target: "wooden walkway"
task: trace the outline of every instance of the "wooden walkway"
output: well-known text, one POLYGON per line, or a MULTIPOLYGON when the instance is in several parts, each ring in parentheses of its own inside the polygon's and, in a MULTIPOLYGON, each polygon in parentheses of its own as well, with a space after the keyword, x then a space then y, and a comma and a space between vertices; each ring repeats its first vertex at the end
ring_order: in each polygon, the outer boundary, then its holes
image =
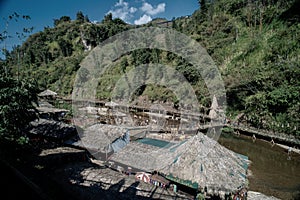
POLYGON ((295 146, 300 147, 300 139, 297 138, 292 135, 287 135, 287 134, 270 131, 261 129, 257 129, 253 127, 246 126, 242 124, 238 125, 229 124, 225 124, 219 123, 221 124, 213 124, 215 125, 209 124, 202 124, 199 129, 200 131, 202 130, 206 130, 210 128, 225 127, 227 127, 232 128, 237 135, 240 134, 251 136, 255 135, 255 138, 263 139, 269 141, 273 139, 275 143, 286 144, 284 145, 295 146))
POLYGON ((251 136, 255 135, 256 138, 259 138, 264 139, 270 141, 273 139, 274 141, 275 142, 288 145, 291 146, 296 146, 300 147, 300 139, 298 139, 294 136, 293 135, 289 135, 282 133, 275 132, 262 129, 257 129, 253 127, 250 127, 242 125, 237 126, 229 124, 224 125, 231 128, 237 133, 238 133, 251 136))
MULTIPOLYGON (((214 124, 213 126, 210 124, 200 124, 199 130, 203 130, 216 127, 229 127, 234 129, 235 133, 247 135, 251 136, 255 135, 255 137, 267 140, 271 140, 272 139, 276 142, 287 145, 300 146, 300 139, 295 138, 293 135, 289 135, 282 133, 275 132, 262 129, 258 129, 253 127, 246 126, 242 124, 237 125, 235 124, 225 124, 221 123, 219 124, 214 124)), ((193 113, 188 110, 184 110, 180 111, 173 109, 169 108, 165 108, 165 115, 175 118, 179 117, 180 118, 185 118, 185 117, 207 121, 211 118, 206 114, 200 113, 193 113)), ((130 112, 138 112, 142 113, 155 111, 147 106, 129 105, 131 106, 121 105, 117 105, 120 109, 125 108, 130 112)), ((93 103, 97 106, 105 106, 105 102, 101 101, 82 100, 81 103, 85 102, 93 103)), ((71 99, 63 99, 67 102, 71 102, 71 99)), ((210 108, 204 108, 207 110, 210 108)))

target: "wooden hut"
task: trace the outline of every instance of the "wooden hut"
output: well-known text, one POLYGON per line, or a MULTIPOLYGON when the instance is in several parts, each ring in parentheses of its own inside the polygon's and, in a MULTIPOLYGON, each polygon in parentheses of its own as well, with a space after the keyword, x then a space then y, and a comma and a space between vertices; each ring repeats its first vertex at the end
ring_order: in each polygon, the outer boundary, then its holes
POLYGON ((130 143, 121 151, 112 155, 110 159, 116 162, 122 163, 147 172, 158 171, 171 181, 184 185, 191 188, 198 189, 206 187, 212 193, 221 191, 224 192, 236 192, 242 187, 247 186, 247 177, 246 177, 248 165, 247 158, 240 155, 227 149, 212 139, 201 133, 198 133, 197 135, 187 140, 180 142, 175 142, 169 143, 163 146, 147 143, 143 143, 136 141, 130 143))
POLYGON ((109 155, 106 155, 113 153, 109 147, 109 145, 123 137, 125 133, 129 131, 130 137, 134 136, 145 130, 145 127, 125 127, 112 125, 104 124, 97 123, 85 128, 86 127, 81 127, 81 130, 79 132, 79 137, 75 137, 67 141, 66 143, 71 145, 76 146, 87 149, 98 159, 102 159, 106 160, 109 155))
POLYGON ((38 97, 45 99, 52 100, 56 98, 58 94, 55 92, 48 89, 45 90, 38 94, 38 97))
POLYGON ((247 186, 247 172, 248 164, 247 157, 244 157, 220 145, 220 144, 203 134, 200 133, 193 137, 183 144, 178 147, 175 155, 177 155, 174 161, 167 166, 164 167, 159 171, 165 174, 167 178, 180 180, 184 185, 186 181, 189 184, 197 183, 199 188, 208 188, 212 191, 237 192, 242 187, 247 186))
MULTIPOLYGON (((199 132, 198 134, 183 141, 166 141, 148 138, 138 139, 134 141, 132 140, 116 152, 112 152, 109 156, 105 156, 104 159, 109 162, 117 163, 123 166, 131 166, 133 172, 138 172, 142 171, 150 173, 156 171, 170 181, 178 183, 197 190, 203 188, 207 188, 207 193, 214 194, 218 192, 236 192, 242 187, 247 186, 247 178, 248 158, 240 155, 220 145, 218 142, 199 132)), ((103 124, 96 124, 85 129, 81 137, 81 145, 86 148, 95 152, 105 153, 105 147, 123 135, 129 129, 122 127, 103 124)))

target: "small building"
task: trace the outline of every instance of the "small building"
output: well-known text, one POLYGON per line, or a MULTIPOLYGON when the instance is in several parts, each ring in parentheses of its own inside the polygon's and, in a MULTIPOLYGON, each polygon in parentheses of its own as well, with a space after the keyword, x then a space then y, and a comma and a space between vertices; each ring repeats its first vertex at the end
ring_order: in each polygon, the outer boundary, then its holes
POLYGON ((39 97, 44 99, 53 100, 57 97, 58 94, 55 92, 48 89, 45 90, 38 94, 38 98, 39 97))
POLYGON ((59 121, 69 112, 69 110, 56 108, 51 104, 48 102, 44 100, 40 100, 42 101, 39 101, 39 107, 38 105, 37 109, 39 113, 39 117, 45 119, 51 119, 59 121))
MULTIPOLYGON (((167 141, 154 139, 145 137, 141 139, 131 140, 116 151, 109 151, 109 155, 104 155, 108 147, 124 135, 128 129, 124 127, 102 124, 96 124, 89 127, 85 128, 81 135, 81 145, 90 150, 94 149, 93 154, 97 159, 101 159, 107 162, 111 162, 113 166, 118 166, 131 167, 133 173, 143 172, 150 173, 156 171, 160 176, 152 175, 153 183, 163 186, 171 182, 175 186, 175 190, 186 187, 190 188, 195 191, 207 188, 207 194, 215 195, 217 193, 225 194, 226 193, 236 193, 242 188, 247 186, 247 180, 248 158, 240 155, 224 147, 214 140, 200 132, 188 139, 181 141, 167 141), (98 156, 100 154, 105 156, 98 156)), ((133 131, 129 130, 130 138, 134 135, 133 131)))

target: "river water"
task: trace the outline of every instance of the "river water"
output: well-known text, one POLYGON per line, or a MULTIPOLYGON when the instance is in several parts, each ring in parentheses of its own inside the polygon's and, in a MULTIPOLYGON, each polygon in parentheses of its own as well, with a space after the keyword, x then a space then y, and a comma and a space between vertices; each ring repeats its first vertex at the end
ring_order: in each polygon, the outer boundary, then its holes
POLYGON ((300 155, 293 152, 290 157, 286 150, 276 145, 272 146, 270 142, 258 139, 253 142, 251 137, 241 135, 237 136, 225 134, 222 134, 218 141, 222 145, 238 153, 248 156, 249 160, 252 162, 249 167, 250 172, 249 175, 249 189, 255 191, 259 192, 285 200, 293 200, 300 199, 300 155))

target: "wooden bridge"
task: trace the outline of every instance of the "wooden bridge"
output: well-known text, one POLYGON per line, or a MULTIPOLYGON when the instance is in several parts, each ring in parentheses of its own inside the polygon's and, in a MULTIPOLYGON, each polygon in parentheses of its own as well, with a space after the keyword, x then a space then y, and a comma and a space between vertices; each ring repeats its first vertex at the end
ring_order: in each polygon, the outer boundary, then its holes
MULTIPOLYGON (((233 129, 236 134, 241 134, 251 136, 255 135, 256 139, 257 138, 263 139, 271 141, 272 138, 276 142, 283 144, 296 146, 300 146, 300 140, 294 136, 267 130, 263 129, 258 129, 254 127, 247 126, 243 124, 231 123, 208 123, 212 120, 209 115, 202 113, 194 113, 188 110, 183 110, 179 111, 172 108, 165 108, 164 115, 168 117, 166 118, 178 120, 181 118, 187 118, 199 120, 203 123, 199 125, 198 130, 202 131, 211 128, 224 127, 228 127, 233 129)), ((148 106, 130 105, 124 105, 118 104, 117 106, 120 110, 125 109, 129 112, 134 113, 144 113, 157 112, 148 106)), ((97 106, 103 107, 107 107, 103 101, 89 101, 84 100, 81 102, 87 103, 91 103, 97 106)), ((71 102, 71 100, 67 100, 63 99, 67 102, 71 102)), ((209 108, 205 108, 205 110, 209 111, 209 108)))

